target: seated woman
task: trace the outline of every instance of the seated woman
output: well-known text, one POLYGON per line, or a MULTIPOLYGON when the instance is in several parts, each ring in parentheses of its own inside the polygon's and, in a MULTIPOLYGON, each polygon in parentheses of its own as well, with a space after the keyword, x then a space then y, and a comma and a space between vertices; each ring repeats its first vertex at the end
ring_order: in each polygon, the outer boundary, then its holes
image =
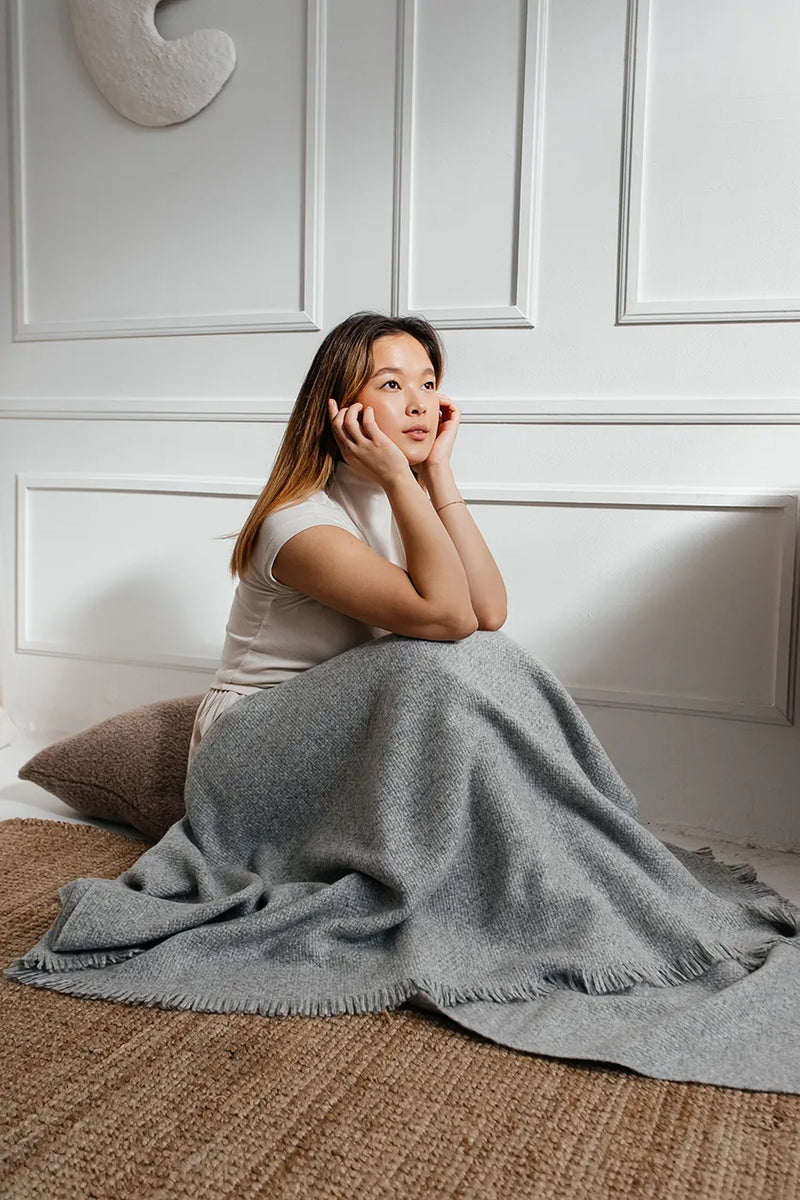
POLYGON ((278 683, 361 642, 390 632, 419 639, 456 640, 481 629, 498 630, 506 620, 506 590, 499 570, 454 481, 450 460, 460 420, 460 410, 438 391, 444 367, 444 353, 436 330, 425 320, 359 312, 333 329, 322 342, 301 388, 269 479, 238 538, 230 567, 239 580, 217 677, 199 708, 192 735, 190 761, 214 720, 241 696, 278 683))
POLYGON ((757 880, 752 867, 719 864, 707 848, 694 853, 663 843, 638 822, 636 802, 563 684, 501 629, 507 615, 504 580, 457 490, 449 463, 460 411, 439 392, 444 360, 437 334, 426 321, 361 313, 346 320, 324 338, 302 386, 269 480, 238 538, 231 563, 238 580, 220 669, 196 716, 184 815, 117 880, 80 879, 61 887, 62 912, 36 946, 4 971, 11 979, 80 996, 204 1011, 335 1016, 412 1006, 433 1009, 475 1032, 517 1050, 617 1063, 653 1077, 800 1093, 800 909, 757 880))

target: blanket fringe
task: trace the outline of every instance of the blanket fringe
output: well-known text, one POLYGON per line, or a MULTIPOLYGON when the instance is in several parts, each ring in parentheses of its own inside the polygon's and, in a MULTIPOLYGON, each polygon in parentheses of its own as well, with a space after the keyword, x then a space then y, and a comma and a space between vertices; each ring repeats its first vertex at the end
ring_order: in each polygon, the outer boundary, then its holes
POLYGON ((29 956, 6 967, 4 975, 13 980, 83 998, 173 1009, 227 1013, 243 1012, 268 1016, 314 1016, 363 1015, 397 1008, 421 991, 444 1008, 480 1000, 501 1003, 542 998, 556 991, 571 990, 594 995, 620 994, 638 983, 660 987, 690 982, 721 961, 734 960, 750 972, 763 964, 779 937, 764 945, 744 951, 720 945, 712 949, 702 947, 670 964, 643 967, 617 966, 596 969, 554 968, 543 971, 537 979, 516 980, 507 984, 484 984, 454 985, 431 979, 411 979, 365 992, 329 998, 316 997, 269 999, 264 997, 207 995, 182 992, 136 990, 115 986, 112 981, 75 979, 40 967, 29 956))
POLYGON ((755 868, 749 863, 730 864, 717 859, 712 849, 708 846, 689 851, 666 842, 662 843, 681 860, 686 855, 695 855, 714 863, 721 873, 745 885, 749 899, 736 900, 744 910, 766 918, 779 926, 785 926, 779 931, 789 937, 797 937, 800 933, 800 907, 788 898, 783 896, 758 878, 755 868))
MULTIPOLYGON (((140 947, 65 956, 40 947, 7 966, 2 974, 11 980, 83 998, 170 1009, 226 1013, 242 1012, 270 1016, 316 1016, 363 1015, 397 1008, 421 992, 443 1008, 482 1000, 500 1003, 540 999, 556 991, 571 990, 593 995, 620 994, 639 984, 657 987, 673 986, 690 982, 721 962, 732 960, 750 972, 762 966, 776 943, 789 943, 800 949, 800 908, 759 880, 751 864, 727 864, 716 859, 710 846, 689 852, 713 861, 722 871, 746 885, 748 899, 739 900, 743 907, 773 922, 775 933, 760 945, 743 949, 719 942, 708 946, 699 943, 690 951, 670 963, 577 968, 554 964, 543 967, 534 979, 517 977, 506 983, 478 983, 459 985, 427 978, 411 978, 371 990, 332 997, 276 998, 202 994, 164 990, 133 990, 107 980, 72 978, 65 971, 112 967, 148 950, 140 947)), ((678 848, 680 858, 687 851, 678 848)))
POLYGON ((141 946, 111 951, 75 952, 68 955, 51 951, 45 948, 32 951, 19 961, 47 972, 60 972, 65 969, 72 970, 99 968, 116 965, 146 952, 141 946))

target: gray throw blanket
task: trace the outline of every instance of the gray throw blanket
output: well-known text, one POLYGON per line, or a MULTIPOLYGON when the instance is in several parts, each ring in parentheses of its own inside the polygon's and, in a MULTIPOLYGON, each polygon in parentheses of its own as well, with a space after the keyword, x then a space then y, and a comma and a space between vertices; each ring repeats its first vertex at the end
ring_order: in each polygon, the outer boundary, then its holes
POLYGON ((12 979, 84 997, 215 1012, 324 1015, 372 1012, 406 1003, 438 1011, 483 1036, 525 1051, 619 1063, 651 1076, 800 1093, 800 909, 757 880, 753 868, 724 866, 707 849, 696 853, 663 843, 638 822, 636 802, 566 690, 536 659, 504 633, 478 632, 458 643, 430 642, 393 635, 364 644, 231 707, 206 735, 186 780, 186 815, 116 880, 79 878, 60 889, 61 913, 36 946, 4 971, 12 979))

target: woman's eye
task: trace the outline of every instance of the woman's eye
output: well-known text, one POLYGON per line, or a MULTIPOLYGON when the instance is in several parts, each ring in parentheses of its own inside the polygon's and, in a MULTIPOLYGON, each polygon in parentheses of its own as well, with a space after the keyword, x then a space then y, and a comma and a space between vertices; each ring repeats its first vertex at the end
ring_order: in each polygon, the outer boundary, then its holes
POLYGON ((395 388, 399 387, 398 381, 389 379, 381 386, 384 388, 395 388))
POLYGON ((431 390, 435 390, 435 386, 434 382, 430 381, 426 382, 425 387, 431 390))

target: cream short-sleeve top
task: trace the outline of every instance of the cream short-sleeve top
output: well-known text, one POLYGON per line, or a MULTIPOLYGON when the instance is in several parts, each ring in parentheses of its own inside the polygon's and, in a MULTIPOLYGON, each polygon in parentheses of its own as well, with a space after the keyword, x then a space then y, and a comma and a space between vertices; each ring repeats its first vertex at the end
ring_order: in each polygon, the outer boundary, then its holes
POLYGON ((303 501, 271 513, 260 526, 252 559, 237 585, 227 624, 220 665, 212 685, 197 710, 191 741, 190 763, 203 735, 220 714, 242 697, 282 682, 365 641, 385 636, 389 631, 367 625, 334 610, 274 579, 271 568, 280 549, 295 534, 314 525, 333 525, 347 530, 389 561, 406 569, 407 564, 402 540, 386 493, 380 485, 364 479, 341 460, 329 485, 303 501))

